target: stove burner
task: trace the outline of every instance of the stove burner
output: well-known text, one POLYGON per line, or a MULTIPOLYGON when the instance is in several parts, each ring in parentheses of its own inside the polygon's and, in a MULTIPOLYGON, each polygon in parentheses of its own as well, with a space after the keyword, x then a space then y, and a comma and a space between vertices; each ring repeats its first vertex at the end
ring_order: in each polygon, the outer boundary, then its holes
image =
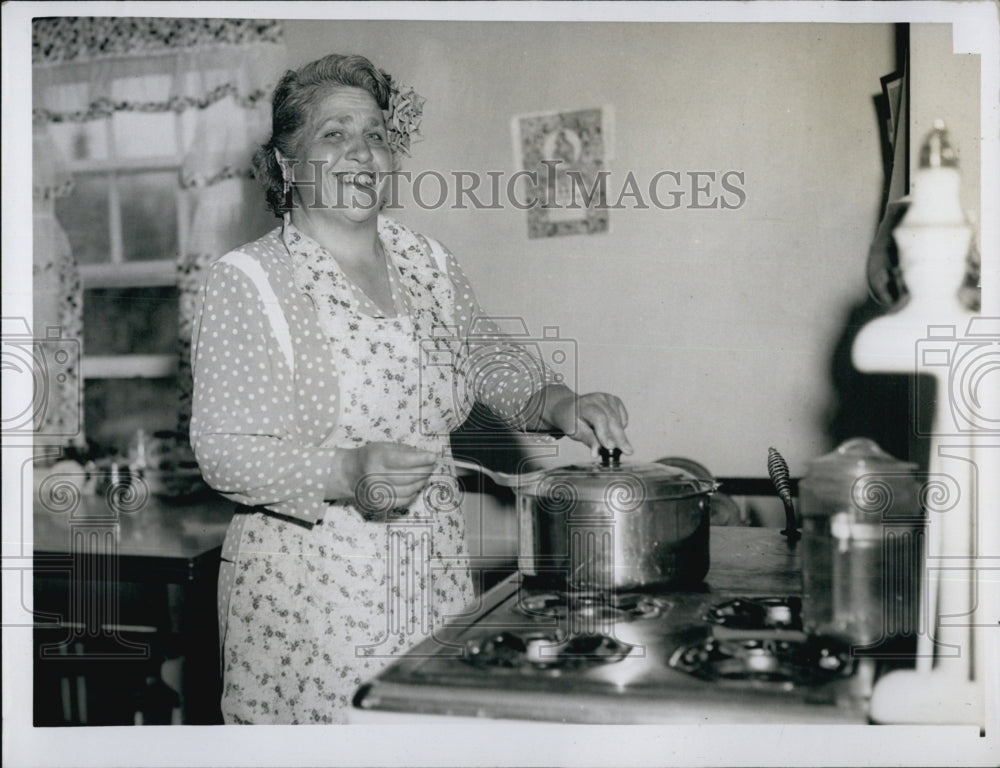
POLYGON ((633 593, 619 595, 589 592, 585 593, 545 592, 520 597, 517 608, 523 614, 532 618, 550 618, 563 619, 569 616, 603 623, 652 619, 665 615, 673 605, 669 600, 645 594, 633 593))
POLYGON ((562 670, 587 668, 620 661, 631 651, 631 647, 611 637, 597 634, 579 634, 564 638, 561 633, 530 632, 519 634, 511 632, 503 632, 482 640, 473 640, 466 642, 464 660, 476 668, 513 668, 525 671, 542 670, 557 673, 562 670))
POLYGON ((747 630, 802 630, 802 621, 801 616, 802 602, 800 597, 781 597, 747 598, 743 597, 734 599, 712 606, 703 617, 706 621, 732 629, 747 630))
POLYGON ((679 648, 673 654, 669 662, 671 667, 704 680, 746 682, 775 685, 786 690, 802 685, 815 685, 851 675, 855 669, 849 648, 830 639, 817 637, 800 642, 770 638, 753 638, 726 640, 711 637, 679 648))

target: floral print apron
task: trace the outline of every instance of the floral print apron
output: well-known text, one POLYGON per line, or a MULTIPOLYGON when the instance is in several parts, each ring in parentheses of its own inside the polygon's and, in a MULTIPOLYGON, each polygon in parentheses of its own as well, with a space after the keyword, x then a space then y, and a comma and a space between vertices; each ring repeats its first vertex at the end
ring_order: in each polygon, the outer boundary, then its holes
POLYGON ((277 515, 259 512, 248 513, 241 532, 225 632, 223 714, 229 723, 344 723, 355 690, 400 654, 427 637, 448 618, 457 616, 475 599, 465 550, 463 513, 450 461, 449 435, 465 415, 453 394, 459 385, 454 367, 441 362, 457 352, 446 333, 452 301, 447 280, 432 264, 425 243, 407 231, 390 228, 379 233, 399 290, 396 318, 375 317, 360 312, 358 299, 332 256, 289 226, 284 239, 294 262, 296 286, 313 300, 321 327, 336 358, 340 392, 340 416, 328 443, 336 447, 357 447, 373 441, 396 442, 439 453, 441 458, 425 491, 407 510, 394 505, 377 478, 364 490, 371 502, 386 505, 386 521, 367 522, 352 503, 331 504, 322 522, 311 527, 277 515))

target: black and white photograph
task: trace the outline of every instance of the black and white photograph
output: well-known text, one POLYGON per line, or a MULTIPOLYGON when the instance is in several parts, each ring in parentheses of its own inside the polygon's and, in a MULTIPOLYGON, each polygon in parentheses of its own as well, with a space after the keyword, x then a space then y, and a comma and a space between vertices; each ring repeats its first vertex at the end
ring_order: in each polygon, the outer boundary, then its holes
POLYGON ((30 2, 3 5, 3 760, 9 766, 445 765, 992 766, 1000 761, 1000 5, 981 2, 448 3, 30 2))

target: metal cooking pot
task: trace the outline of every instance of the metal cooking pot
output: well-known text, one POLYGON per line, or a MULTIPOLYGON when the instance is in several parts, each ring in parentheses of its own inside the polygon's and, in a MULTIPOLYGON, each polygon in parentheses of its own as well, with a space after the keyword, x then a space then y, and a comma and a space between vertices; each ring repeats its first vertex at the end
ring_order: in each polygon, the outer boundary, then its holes
POLYGON ((572 465, 534 474, 518 486, 519 548, 519 570, 557 588, 580 590, 632 589, 653 586, 671 586, 699 584, 709 569, 710 496, 718 486, 712 481, 698 478, 683 469, 658 463, 622 465, 618 449, 613 452, 602 450, 601 461, 589 466, 572 465))

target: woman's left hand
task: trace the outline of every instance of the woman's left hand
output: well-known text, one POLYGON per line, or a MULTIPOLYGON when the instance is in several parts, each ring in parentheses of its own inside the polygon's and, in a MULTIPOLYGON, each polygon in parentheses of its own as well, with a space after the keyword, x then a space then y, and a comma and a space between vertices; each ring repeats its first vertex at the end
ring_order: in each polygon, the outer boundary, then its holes
POLYGON ((610 449, 619 448, 624 454, 633 454, 633 449, 625 433, 628 422, 628 413, 622 401, 616 396, 606 393, 592 393, 577 395, 568 389, 553 402, 547 419, 554 427, 568 436, 589 446, 595 458, 600 447, 610 449))

